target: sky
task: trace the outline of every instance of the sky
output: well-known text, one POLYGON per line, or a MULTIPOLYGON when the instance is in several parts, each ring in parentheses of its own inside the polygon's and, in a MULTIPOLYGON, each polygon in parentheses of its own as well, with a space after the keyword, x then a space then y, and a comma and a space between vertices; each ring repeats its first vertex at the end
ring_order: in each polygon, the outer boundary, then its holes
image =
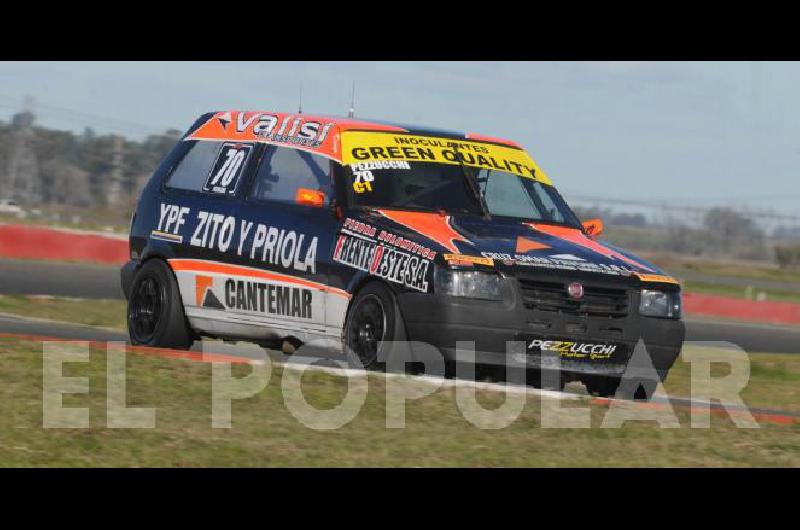
POLYGON ((567 198, 597 197, 630 200, 660 200, 683 205, 740 205, 800 214, 800 63, 714 62, 465 62, 413 62, 0 62, 0 120, 6 121, 23 107, 25 96, 31 96, 39 125, 78 131, 89 125, 99 132, 114 132, 137 138, 171 128, 185 130, 199 114, 212 110, 267 110, 296 112, 302 84, 303 112, 344 115, 350 106, 351 83, 356 82, 356 116, 442 127, 513 139, 524 146, 567 198))

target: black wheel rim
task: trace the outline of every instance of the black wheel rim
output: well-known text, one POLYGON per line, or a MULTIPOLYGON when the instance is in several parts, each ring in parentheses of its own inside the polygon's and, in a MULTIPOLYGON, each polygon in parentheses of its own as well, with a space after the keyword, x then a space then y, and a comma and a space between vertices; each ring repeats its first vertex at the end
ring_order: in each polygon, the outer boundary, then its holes
POLYGON ((158 326, 162 310, 164 297, 162 287, 156 277, 149 276, 139 281, 131 295, 130 304, 129 321, 132 338, 138 342, 148 343, 155 333, 158 326))
POLYGON ((384 308, 380 299, 374 295, 367 295, 359 300, 353 311, 348 328, 347 341, 347 346, 357 355, 364 367, 368 367, 375 362, 386 332, 386 318, 384 308))

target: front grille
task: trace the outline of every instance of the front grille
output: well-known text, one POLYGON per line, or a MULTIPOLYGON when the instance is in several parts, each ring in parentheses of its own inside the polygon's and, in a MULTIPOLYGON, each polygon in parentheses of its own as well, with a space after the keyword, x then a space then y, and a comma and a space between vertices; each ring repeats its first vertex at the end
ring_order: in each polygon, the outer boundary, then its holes
POLYGON ((584 296, 579 300, 572 299, 567 292, 567 283, 555 281, 542 281, 522 278, 518 278, 523 298, 523 303, 527 309, 577 315, 616 317, 622 317, 627 315, 629 311, 629 294, 627 289, 590 286, 584 285, 584 296))

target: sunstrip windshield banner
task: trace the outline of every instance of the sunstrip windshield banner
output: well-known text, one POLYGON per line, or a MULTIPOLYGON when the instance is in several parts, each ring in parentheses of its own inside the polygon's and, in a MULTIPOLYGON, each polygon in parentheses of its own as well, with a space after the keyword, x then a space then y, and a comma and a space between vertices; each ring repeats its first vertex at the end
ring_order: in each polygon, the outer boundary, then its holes
POLYGON ((481 142, 383 132, 343 131, 342 136, 342 164, 353 164, 375 160, 397 160, 413 162, 430 162, 446 164, 457 164, 462 163, 467 166, 507 172, 551 185, 551 181, 524 150, 481 142))

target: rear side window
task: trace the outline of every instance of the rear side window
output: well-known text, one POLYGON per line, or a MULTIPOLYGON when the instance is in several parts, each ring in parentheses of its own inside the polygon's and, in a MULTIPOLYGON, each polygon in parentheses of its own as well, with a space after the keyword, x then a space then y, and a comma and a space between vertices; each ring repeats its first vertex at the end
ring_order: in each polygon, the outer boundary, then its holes
POLYGON ((189 150, 172 173, 167 182, 167 186, 171 188, 198 191, 202 190, 214 162, 220 150, 222 142, 194 141, 189 150))
POLYGON ((236 192, 253 148, 253 144, 246 144, 231 142, 219 142, 195 141, 168 179, 167 186, 171 188, 230 195, 236 192))
POLYGON ((301 188, 317 191, 322 191, 325 195, 325 204, 329 202, 332 190, 331 161, 327 158, 300 150, 273 146, 267 149, 260 164, 250 196, 258 200, 262 200, 295 203, 297 191, 301 188))

